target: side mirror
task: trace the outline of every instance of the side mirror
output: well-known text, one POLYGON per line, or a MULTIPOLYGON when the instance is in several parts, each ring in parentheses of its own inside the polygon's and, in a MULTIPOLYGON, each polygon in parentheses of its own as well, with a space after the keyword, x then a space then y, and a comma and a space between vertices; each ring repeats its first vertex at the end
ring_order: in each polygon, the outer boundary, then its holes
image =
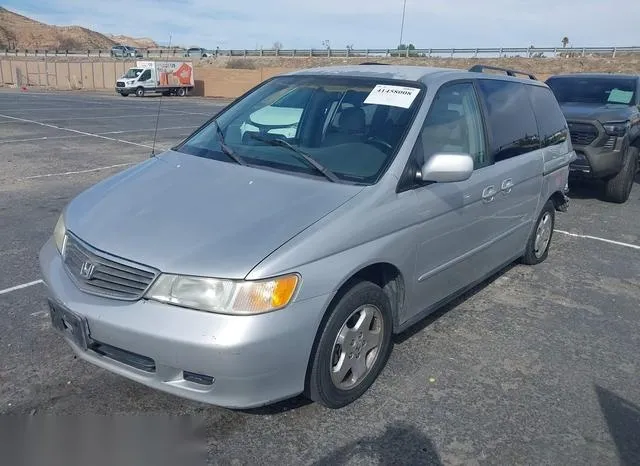
POLYGON ((457 154, 439 153, 431 156, 423 165, 419 174, 417 174, 417 178, 422 181, 438 182, 443 183, 465 181, 472 175, 474 164, 473 158, 469 155, 463 154, 457 154))

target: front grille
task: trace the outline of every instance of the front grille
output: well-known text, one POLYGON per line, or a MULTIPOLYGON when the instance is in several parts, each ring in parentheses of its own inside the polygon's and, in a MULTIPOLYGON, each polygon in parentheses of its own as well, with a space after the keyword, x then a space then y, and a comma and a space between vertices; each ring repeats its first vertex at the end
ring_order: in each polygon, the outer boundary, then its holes
POLYGON ((571 141, 573 145, 585 146, 591 144, 598 136, 598 130, 594 125, 586 123, 569 123, 569 129, 571 137, 571 141))
POLYGON ((67 271, 80 289, 88 293, 117 299, 132 300, 140 299, 144 294, 157 275, 157 271, 130 262, 115 258, 108 258, 106 254, 95 250, 69 233, 66 238, 63 254, 64 263, 67 271))
POLYGON ((116 87, 125 87, 125 83, 123 82, 117 82, 116 85, 116 87))

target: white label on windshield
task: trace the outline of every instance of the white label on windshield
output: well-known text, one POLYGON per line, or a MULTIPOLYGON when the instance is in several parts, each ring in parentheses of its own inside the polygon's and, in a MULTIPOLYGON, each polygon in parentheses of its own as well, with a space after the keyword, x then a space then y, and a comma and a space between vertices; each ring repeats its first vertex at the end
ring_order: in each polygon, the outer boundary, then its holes
POLYGON ((389 85, 376 85, 364 101, 365 104, 371 104, 391 106, 405 108, 409 108, 421 90, 417 88, 389 85))

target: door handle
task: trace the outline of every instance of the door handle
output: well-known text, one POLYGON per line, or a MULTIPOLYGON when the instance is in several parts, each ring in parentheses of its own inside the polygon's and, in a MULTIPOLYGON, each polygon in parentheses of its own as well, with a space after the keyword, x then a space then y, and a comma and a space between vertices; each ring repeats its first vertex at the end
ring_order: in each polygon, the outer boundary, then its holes
POLYGON ((507 193, 511 192, 511 190, 514 185, 512 179, 507 179, 503 181, 501 186, 501 190, 507 193))
POLYGON ((485 188, 484 189, 482 193, 482 197, 485 202, 489 202, 493 201, 497 192, 495 186, 492 185, 485 188))

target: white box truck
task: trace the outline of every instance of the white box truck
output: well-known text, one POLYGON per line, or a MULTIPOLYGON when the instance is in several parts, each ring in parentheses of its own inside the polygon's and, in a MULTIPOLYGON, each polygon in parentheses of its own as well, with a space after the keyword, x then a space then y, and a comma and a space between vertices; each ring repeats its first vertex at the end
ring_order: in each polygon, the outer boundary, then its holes
POLYGON ((137 61, 136 66, 131 68, 120 78, 116 81, 116 92, 125 97, 132 93, 141 98, 148 93, 161 93, 164 95, 172 95, 185 96, 194 86, 193 66, 191 62, 143 61, 137 61))

